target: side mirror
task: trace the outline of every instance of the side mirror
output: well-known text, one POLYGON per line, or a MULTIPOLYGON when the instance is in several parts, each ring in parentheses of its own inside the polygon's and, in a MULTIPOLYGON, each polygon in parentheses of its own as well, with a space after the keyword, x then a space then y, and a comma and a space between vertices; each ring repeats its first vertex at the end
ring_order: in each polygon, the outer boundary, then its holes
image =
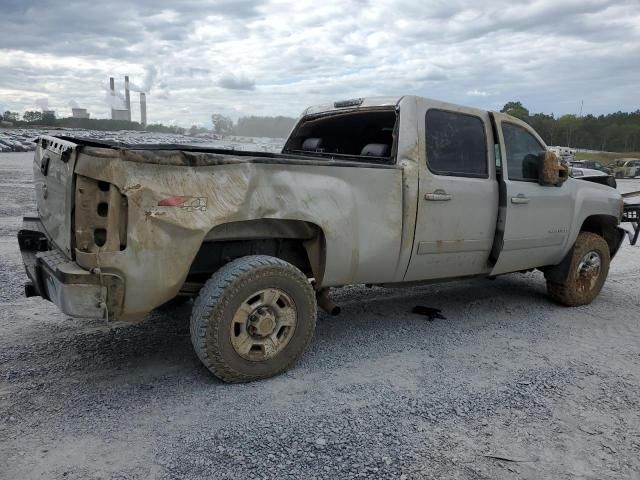
POLYGON ((569 175, 569 170, 567 166, 561 162, 554 152, 546 151, 540 154, 538 158, 538 180, 540 185, 551 186, 561 186, 567 179, 569 175))

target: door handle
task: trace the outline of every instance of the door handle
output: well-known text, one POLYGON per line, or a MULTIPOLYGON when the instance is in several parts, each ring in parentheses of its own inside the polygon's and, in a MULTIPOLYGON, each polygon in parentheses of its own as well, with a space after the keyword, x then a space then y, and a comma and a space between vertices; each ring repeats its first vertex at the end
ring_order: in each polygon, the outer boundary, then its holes
POLYGON ((529 202, 529 198, 528 198, 523 194, 518 194, 517 196, 513 197, 511 197, 511 203, 514 204, 528 204, 529 202))
POLYGON ((452 195, 451 194, 447 194, 445 190, 441 189, 436 189, 434 192, 430 193, 426 193, 424 197, 426 201, 448 201, 452 199, 452 195))

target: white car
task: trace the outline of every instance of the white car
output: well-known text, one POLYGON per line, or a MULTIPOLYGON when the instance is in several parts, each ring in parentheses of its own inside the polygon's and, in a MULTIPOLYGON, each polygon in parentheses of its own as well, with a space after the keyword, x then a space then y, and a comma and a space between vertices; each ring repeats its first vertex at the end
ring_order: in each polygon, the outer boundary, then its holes
POLYGON ((594 181, 597 183, 605 184, 615 188, 617 187, 617 183, 615 178, 611 175, 599 170, 594 169, 584 168, 571 167, 569 173, 571 177, 585 180, 594 181))

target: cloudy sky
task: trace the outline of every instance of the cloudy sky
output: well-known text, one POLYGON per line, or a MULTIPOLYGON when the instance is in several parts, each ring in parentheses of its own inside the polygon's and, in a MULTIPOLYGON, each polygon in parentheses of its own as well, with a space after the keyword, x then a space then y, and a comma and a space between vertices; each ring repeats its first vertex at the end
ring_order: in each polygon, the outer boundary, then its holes
MULTIPOLYGON (((210 113, 218 112, 235 118, 249 114, 297 116, 307 105, 360 96, 414 94, 497 110, 508 100, 521 100, 532 112, 577 113, 584 99, 584 113, 596 114, 640 109, 640 0, 412 0, 325 0, 321 1, 255 0, 145 0, 62 1, 48 0, 0 0, 0 108, 22 111, 47 104, 61 116, 69 115, 71 103, 88 108, 94 117, 107 117, 110 108, 104 91, 111 74, 122 89, 124 75, 129 74, 137 88, 148 91, 149 121, 184 125, 209 124, 210 113)), ((137 100, 133 108, 134 118, 138 116, 137 100)))

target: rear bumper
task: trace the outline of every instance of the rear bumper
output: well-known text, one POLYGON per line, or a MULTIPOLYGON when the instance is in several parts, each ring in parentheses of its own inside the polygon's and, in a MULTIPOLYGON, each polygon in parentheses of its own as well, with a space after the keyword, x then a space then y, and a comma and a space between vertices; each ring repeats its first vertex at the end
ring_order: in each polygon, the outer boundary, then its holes
POLYGON ((35 217, 24 217, 23 222, 23 229, 18 232, 17 237, 24 265, 30 281, 25 287, 26 296, 39 296, 57 305, 63 313, 73 317, 98 318, 106 318, 107 305, 106 301, 110 284, 98 275, 81 268, 74 262, 69 259, 49 241, 39 218, 35 217))

